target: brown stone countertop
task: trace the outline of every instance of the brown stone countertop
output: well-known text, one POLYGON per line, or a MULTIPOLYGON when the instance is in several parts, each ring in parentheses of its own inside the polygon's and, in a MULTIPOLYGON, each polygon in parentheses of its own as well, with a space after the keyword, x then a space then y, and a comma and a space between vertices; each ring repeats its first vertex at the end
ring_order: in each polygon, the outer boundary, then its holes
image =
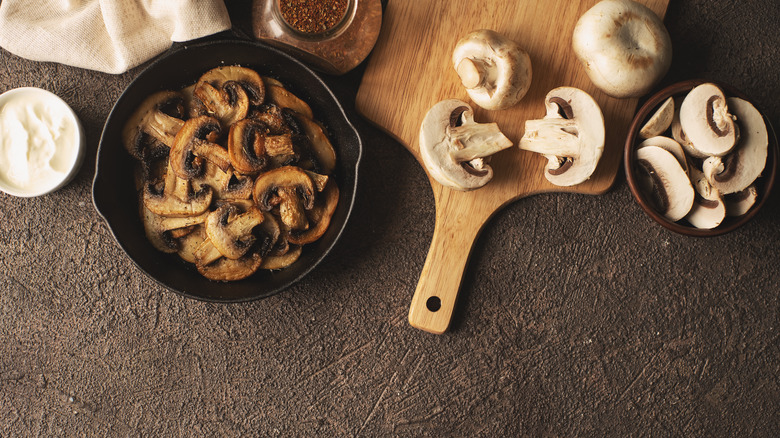
MULTIPOLYGON (((364 148, 356 205, 345 234, 325 261, 303 280, 277 296, 245 304, 221 305, 190 300, 165 290, 141 273, 120 249, 91 204, 91 185, 99 136, 111 106, 143 66, 121 75, 109 75, 55 64, 27 61, 0 50, 0 91, 22 86, 39 86, 60 95, 75 109, 85 126, 88 150, 84 165, 73 183, 53 194, 28 200, 0 194, 0 436, 615 436, 777 436, 780 431, 780 206, 777 193, 748 225, 723 237, 700 239, 673 234, 653 222, 633 200, 622 173, 605 196, 554 194, 534 196, 509 205, 489 222, 472 251, 451 331, 439 337, 413 329, 407 324, 408 307, 434 231, 434 199, 424 171, 401 146, 360 119, 353 110, 361 68, 341 77, 326 77, 366 140, 380 146, 364 148)), ((780 127, 780 7, 776 1, 672 0, 666 20, 675 48, 674 64, 664 83, 699 77, 720 80, 739 88, 763 108, 775 127, 780 127)), ((233 14, 249 9, 246 1, 228 1, 233 14)))

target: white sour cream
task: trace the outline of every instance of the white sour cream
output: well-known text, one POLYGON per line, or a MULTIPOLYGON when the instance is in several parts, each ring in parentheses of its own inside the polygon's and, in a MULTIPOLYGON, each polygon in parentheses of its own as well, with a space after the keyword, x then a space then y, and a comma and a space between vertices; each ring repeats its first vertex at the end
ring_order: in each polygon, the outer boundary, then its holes
POLYGON ((83 136, 80 124, 74 113, 67 104, 55 95, 45 90, 34 88, 19 88, 0 95, 0 186, 4 191, 17 196, 34 196, 46 193, 63 185, 72 177, 83 156, 81 144, 83 136))

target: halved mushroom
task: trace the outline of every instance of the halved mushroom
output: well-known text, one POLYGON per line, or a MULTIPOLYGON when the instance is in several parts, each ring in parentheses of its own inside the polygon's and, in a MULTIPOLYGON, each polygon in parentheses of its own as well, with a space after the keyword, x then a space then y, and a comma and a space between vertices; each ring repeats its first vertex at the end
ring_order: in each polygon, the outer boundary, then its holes
POLYGON ((223 127, 229 127, 234 123, 245 118, 249 110, 250 100, 248 94, 239 83, 232 81, 225 82, 218 88, 205 81, 200 81, 197 85, 194 91, 195 96, 200 100, 207 109, 209 113, 214 115, 219 121, 223 127))
POLYGON ((662 103, 640 130, 639 133, 642 138, 646 139, 659 136, 665 132, 670 126, 674 118, 675 104, 673 97, 670 97, 662 103))
POLYGON ((676 158, 668 151, 657 146, 646 146, 637 150, 637 171, 646 173, 646 177, 638 181, 651 181, 651 186, 642 188, 655 210, 666 217, 669 221, 675 222, 685 217, 692 208, 694 199, 694 190, 688 177, 676 158))
POLYGON ((161 183, 148 182, 144 187, 143 194, 143 204, 155 214, 170 217, 182 217, 199 215, 209 209, 213 195, 211 187, 202 187, 195 192, 189 180, 178 178, 169 163, 165 178, 161 183))
POLYGON ((169 161, 173 170, 180 178, 189 179, 199 176, 203 170, 203 160, 210 161, 226 173, 231 164, 229 155, 227 150, 215 142, 221 132, 219 122, 214 118, 207 116, 201 116, 187 121, 177 135, 169 155, 169 161))
POLYGON ((530 56, 516 42, 492 30, 482 29, 470 33, 458 41, 452 55, 453 65, 471 99, 480 107, 491 110, 506 109, 518 103, 526 95, 532 80, 532 70, 530 56))
POLYGON ((122 135, 123 143, 127 151, 135 158, 141 160, 148 160, 162 157, 166 155, 173 144, 175 136, 184 124, 185 113, 181 94, 173 91, 160 91, 146 98, 132 114, 123 128, 122 135))
POLYGON ((584 13, 575 26, 572 39, 573 50, 594 85, 615 98, 638 97, 648 92, 666 73, 671 65, 672 53, 671 39, 662 21, 653 11, 643 4, 629 0, 603 0, 584 13))
POLYGON ((512 146, 512 142, 500 131, 496 123, 475 123, 472 108, 465 102, 455 99, 449 99, 437 103, 427 113, 421 125, 419 137, 421 158, 431 177, 444 186, 464 191, 478 189, 488 183, 493 178, 493 170, 485 161, 489 156, 512 146))
POLYGON ((545 98, 545 105, 547 113, 543 119, 526 121, 524 134, 519 143, 519 149, 543 154, 548 160, 545 175, 548 181, 559 186, 572 186, 586 181, 594 173, 603 152, 605 139, 604 119, 600 107, 592 97, 583 91, 573 87, 560 87, 550 91, 545 98))
POLYGON ((711 229, 717 227, 725 219, 726 213, 726 206, 718 190, 712 187, 702 172, 694 168, 691 172, 691 178, 696 193, 693 204, 691 209, 685 218, 692 225, 700 229, 711 229))
POLYGON ((735 146, 737 139, 737 128, 734 121, 734 117, 730 114, 726 99, 722 91, 716 85, 709 83, 704 83, 693 88, 684 99, 680 108, 680 118, 681 128, 690 142, 692 147, 705 156, 722 156, 728 154, 735 146))
POLYGON ((262 262, 262 258, 258 254, 250 252, 250 253, 238 259, 233 260, 228 258, 222 257, 211 263, 203 265, 197 262, 196 266, 199 272, 205 277, 211 280, 218 281, 234 281, 246 278, 257 272, 262 262))
POLYGON ((242 87, 249 98, 249 103, 255 106, 264 104, 266 96, 266 88, 263 80, 255 70, 248 68, 235 65, 231 66, 223 66, 214 68, 203 74, 199 79, 199 83, 205 82, 216 88, 222 88, 226 82, 233 82, 238 84, 242 87))
POLYGON ((225 204, 209 214, 205 224, 207 235, 214 246, 222 255, 230 259, 237 259, 244 256, 256 239, 251 231, 264 221, 264 215, 258 208, 252 208, 242 214, 235 204, 225 204))
POLYGON ((728 194, 742 191, 752 184, 761 174, 765 166, 768 153, 768 131, 762 115, 751 103, 739 98, 731 97, 727 99, 728 106, 737 118, 740 128, 740 140, 734 151, 724 157, 711 157, 705 160, 703 166, 704 173, 710 183, 723 194, 728 194))
POLYGON ((302 169, 291 166, 285 166, 262 174, 256 179, 253 194, 255 202, 261 210, 268 212, 278 205, 281 221, 292 230, 303 230, 308 228, 309 224, 304 211, 309 210, 314 206, 315 190, 312 180, 302 169))
POLYGON ((727 215, 734 217, 741 216, 747 213, 757 201, 758 195, 757 189, 755 185, 752 185, 741 191, 724 196, 724 202, 726 203, 727 215))
POLYGON ((286 239, 293 244, 301 245, 313 242, 320 238, 328 228, 332 217, 337 207, 339 196, 339 190, 335 183, 331 182, 325 188, 322 196, 318 197, 311 209, 306 212, 307 218, 310 225, 308 229, 301 231, 292 229, 286 239))

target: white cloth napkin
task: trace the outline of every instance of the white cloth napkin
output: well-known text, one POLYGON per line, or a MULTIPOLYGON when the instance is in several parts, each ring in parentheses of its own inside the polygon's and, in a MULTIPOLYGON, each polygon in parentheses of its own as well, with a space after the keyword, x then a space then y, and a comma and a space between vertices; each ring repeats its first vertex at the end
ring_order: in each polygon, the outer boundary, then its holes
POLYGON ((142 63, 169 48, 173 41, 185 41, 213 34, 230 28, 231 24, 224 0, 3 0, 0 4, 0 46, 15 55, 37 61, 50 61, 83 68, 118 74, 142 63))

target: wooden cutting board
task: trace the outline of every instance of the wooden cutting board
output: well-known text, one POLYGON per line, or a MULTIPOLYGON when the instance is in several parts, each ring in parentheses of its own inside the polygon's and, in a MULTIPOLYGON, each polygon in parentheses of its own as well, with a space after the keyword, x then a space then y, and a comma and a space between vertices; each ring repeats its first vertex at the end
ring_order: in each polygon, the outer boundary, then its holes
MULTIPOLYGON (((522 136, 525 120, 544 117, 544 98, 548 91, 559 86, 572 86, 583 89, 594 97, 603 110, 607 134, 604 154, 594 175, 585 183, 569 188, 553 186, 543 176, 546 159, 538 155, 520 150, 515 146, 493 156, 494 179, 485 187, 471 192, 461 192, 444 187, 429 177, 434 193, 436 212, 433 239, 410 307, 409 322, 415 327, 440 335, 448 328, 465 267, 474 242, 487 220, 507 203, 526 196, 546 192, 569 192, 602 195, 614 182, 621 161, 623 143, 636 108, 637 99, 616 99, 608 96, 593 86, 571 49, 571 35, 577 19, 599 0, 496 0, 481 2, 470 0, 390 0, 384 13, 382 32, 371 56, 357 95, 356 104, 359 112, 394 136, 422 163, 419 152, 418 131, 425 114, 436 102, 449 98, 459 98, 473 105, 477 123, 497 122, 502 131, 517 145, 522 136), (471 102, 451 63, 451 54, 458 39, 469 32, 481 28, 492 29, 516 41, 529 52, 532 62, 533 76, 531 88, 519 105, 508 110, 492 111, 483 110, 471 102)), ((668 0, 643 0, 645 4, 663 18, 668 0)))

